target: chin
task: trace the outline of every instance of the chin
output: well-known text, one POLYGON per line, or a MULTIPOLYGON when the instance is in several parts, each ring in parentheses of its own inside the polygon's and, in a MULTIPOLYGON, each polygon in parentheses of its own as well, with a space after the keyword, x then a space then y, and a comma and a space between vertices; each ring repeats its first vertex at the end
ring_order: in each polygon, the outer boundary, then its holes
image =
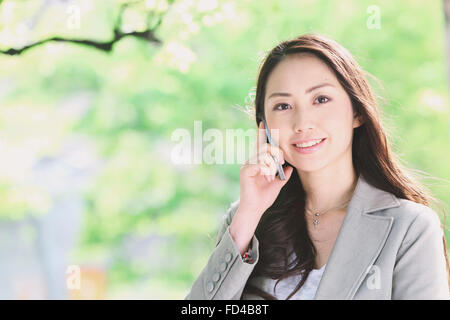
POLYGON ((303 159, 303 160, 291 162, 290 162, 294 168, 295 167, 298 172, 313 172, 318 171, 322 169, 326 166, 326 162, 321 159, 322 161, 314 159, 303 159))

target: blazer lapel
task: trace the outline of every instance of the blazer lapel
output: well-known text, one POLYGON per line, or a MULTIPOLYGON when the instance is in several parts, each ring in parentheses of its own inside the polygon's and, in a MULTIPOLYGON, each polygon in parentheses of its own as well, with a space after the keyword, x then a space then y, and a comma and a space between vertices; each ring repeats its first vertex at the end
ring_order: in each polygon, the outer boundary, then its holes
POLYGON ((365 277, 371 266, 379 255, 391 229, 394 218, 368 214, 380 210, 399 206, 400 203, 395 196, 371 185, 360 175, 341 227, 316 292, 315 299, 335 299, 339 300, 352 299, 365 277))

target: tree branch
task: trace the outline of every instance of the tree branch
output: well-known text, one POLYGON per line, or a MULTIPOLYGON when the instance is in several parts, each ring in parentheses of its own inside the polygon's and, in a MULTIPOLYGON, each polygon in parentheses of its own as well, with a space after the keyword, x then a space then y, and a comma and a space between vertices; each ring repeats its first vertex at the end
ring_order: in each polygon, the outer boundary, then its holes
POLYGON ((111 51, 114 44, 119 41, 123 38, 127 36, 133 36, 139 38, 141 38, 159 45, 162 44, 160 40, 154 37, 152 30, 148 30, 141 32, 122 33, 114 30, 115 37, 111 41, 107 42, 101 42, 89 40, 69 39, 59 37, 55 37, 43 40, 37 42, 23 47, 19 49, 12 48, 5 51, 0 49, 0 53, 11 55, 18 55, 31 48, 41 45, 45 43, 54 41, 61 42, 66 42, 85 45, 107 52, 111 51))
MULTIPOLYGON (((59 42, 65 42, 84 45, 98 49, 106 52, 110 52, 115 44, 123 38, 128 36, 132 36, 146 40, 157 45, 161 45, 162 41, 156 38, 154 34, 154 30, 158 27, 162 19, 162 16, 158 22, 153 28, 143 31, 136 31, 128 33, 121 32, 122 18, 123 13, 128 5, 136 4, 136 2, 130 3, 123 3, 120 7, 120 9, 117 21, 114 27, 114 38, 111 40, 106 42, 102 42, 85 39, 68 39, 60 37, 54 37, 46 39, 30 44, 18 49, 13 48, 6 50, 0 50, 0 54, 1 53, 8 55, 20 55, 25 51, 34 47, 39 46, 45 43, 54 41, 59 42)), ((1 5, 2 0, 0 0, 1 5)))

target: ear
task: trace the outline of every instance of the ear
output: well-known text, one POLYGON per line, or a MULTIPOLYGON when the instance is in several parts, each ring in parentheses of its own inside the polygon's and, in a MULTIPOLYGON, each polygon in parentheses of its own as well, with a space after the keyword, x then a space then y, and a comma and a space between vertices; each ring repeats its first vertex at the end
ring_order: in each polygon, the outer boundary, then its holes
POLYGON ((361 116, 354 116, 353 124, 353 128, 356 128, 361 126, 364 122, 365 121, 363 121, 361 116))

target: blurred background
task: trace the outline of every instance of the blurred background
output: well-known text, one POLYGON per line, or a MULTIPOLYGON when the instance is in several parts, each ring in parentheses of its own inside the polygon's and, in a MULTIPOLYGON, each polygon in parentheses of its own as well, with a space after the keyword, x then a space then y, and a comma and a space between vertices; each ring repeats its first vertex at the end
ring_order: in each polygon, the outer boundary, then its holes
POLYGON ((193 134, 195 121, 201 121, 203 131, 214 127, 224 134, 227 129, 256 129, 250 110, 260 61, 278 42, 309 32, 316 32, 333 38, 350 50, 362 67, 379 79, 383 87, 374 84, 395 150, 408 167, 428 173, 431 177, 422 181, 443 204, 436 212, 448 211, 450 166, 449 74, 449 1, 434 0, 384 1, 352 0, 330 1, 320 0, 284 1, 254 0, 145 0, 141 1, 103 0, 0 0, 0 299, 183 299, 213 251, 217 231, 228 206, 239 197, 239 168, 243 163, 179 165, 171 159, 174 143, 172 133, 180 127, 193 134))

